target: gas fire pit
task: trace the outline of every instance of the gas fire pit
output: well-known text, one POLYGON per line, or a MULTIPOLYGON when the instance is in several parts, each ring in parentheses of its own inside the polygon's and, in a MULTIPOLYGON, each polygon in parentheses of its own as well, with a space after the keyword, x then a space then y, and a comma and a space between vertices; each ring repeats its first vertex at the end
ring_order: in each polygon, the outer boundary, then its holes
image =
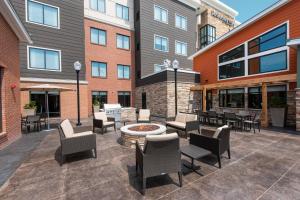
POLYGON ((139 143, 144 143, 144 142, 146 135, 158 135, 162 134, 166 132, 166 127, 162 125, 158 124, 148 123, 142 123, 140 124, 132 124, 125 126, 120 129, 121 131, 121 135, 122 143, 123 145, 131 148, 135 148, 135 142, 138 140, 139 143))

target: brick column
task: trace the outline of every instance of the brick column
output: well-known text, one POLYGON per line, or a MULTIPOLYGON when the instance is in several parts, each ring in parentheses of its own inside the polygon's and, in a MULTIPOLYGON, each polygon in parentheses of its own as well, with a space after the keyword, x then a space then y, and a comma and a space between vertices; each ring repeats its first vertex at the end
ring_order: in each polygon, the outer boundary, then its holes
POLYGON ((297 88, 296 91, 296 95, 295 99, 296 105, 296 130, 299 131, 300 131, 300 88, 297 88))

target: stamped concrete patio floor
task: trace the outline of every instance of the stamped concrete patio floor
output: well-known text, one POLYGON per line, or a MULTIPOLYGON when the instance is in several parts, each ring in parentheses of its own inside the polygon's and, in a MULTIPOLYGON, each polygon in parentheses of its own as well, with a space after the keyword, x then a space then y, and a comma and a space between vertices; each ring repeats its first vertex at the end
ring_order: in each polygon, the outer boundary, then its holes
MULTIPOLYGON (((207 200, 224 199, 285 199, 300 199, 300 137, 293 135, 268 131, 263 131, 257 134, 236 132, 232 131, 231 136, 231 147, 232 157, 229 161, 225 154, 222 160, 223 168, 218 170, 216 158, 209 156, 194 164, 201 166, 198 172, 202 174, 202 176, 183 167, 183 187, 179 188, 177 174, 164 175, 147 179, 146 193, 144 197, 139 193, 141 186, 141 178, 135 174, 135 151, 119 145, 120 134, 110 130, 105 135, 97 134, 98 159, 94 159, 90 153, 80 153, 67 158, 67 162, 61 167, 59 163, 59 134, 55 131, 47 135, 40 144, 20 166, 6 183, 0 189, 0 200, 13 199, 11 200, 22 199, 36 200, 47 199, 142 199, 203 199, 207 200)), ((181 146, 187 143, 186 139, 181 139, 181 146)), ((182 157, 182 162, 190 162, 188 158, 182 157)))

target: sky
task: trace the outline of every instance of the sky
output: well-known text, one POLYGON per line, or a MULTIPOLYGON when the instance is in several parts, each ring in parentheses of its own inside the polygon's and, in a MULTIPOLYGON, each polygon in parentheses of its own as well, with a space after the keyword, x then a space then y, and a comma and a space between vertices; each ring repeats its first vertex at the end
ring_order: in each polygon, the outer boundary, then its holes
POLYGON ((236 19, 237 20, 242 23, 246 21, 248 19, 252 17, 266 8, 279 1, 277 0, 221 0, 221 1, 239 12, 239 14, 236 19))

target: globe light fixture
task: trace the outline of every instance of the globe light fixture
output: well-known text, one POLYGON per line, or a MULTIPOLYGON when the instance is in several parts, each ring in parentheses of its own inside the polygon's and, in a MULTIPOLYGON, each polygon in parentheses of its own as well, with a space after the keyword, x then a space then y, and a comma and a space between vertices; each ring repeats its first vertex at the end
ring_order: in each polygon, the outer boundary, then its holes
POLYGON ((81 126, 80 117, 80 93, 79 88, 80 90, 79 83, 79 73, 81 69, 81 65, 82 66, 80 62, 78 61, 76 61, 73 66, 74 66, 75 72, 76 70, 77 80, 77 111, 78 119, 77 126, 81 126))

